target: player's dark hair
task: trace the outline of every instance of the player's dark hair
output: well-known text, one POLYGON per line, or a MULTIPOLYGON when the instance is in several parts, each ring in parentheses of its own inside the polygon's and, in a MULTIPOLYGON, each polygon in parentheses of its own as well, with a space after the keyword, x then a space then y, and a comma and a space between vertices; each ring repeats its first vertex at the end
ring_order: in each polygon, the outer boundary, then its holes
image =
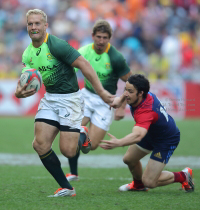
POLYGON ((132 75, 128 78, 128 82, 133 85, 134 85, 135 89, 137 89, 137 90, 139 94, 142 90, 143 92, 143 98, 147 98, 146 97, 148 93, 150 88, 150 84, 147 78, 144 78, 146 77, 140 74, 134 74, 136 75, 132 75))
POLYGON ((101 20, 97 20, 94 25, 93 28, 93 34, 94 36, 97 32, 108 33, 110 39, 112 35, 112 29, 109 23, 105 20, 99 19, 101 20))

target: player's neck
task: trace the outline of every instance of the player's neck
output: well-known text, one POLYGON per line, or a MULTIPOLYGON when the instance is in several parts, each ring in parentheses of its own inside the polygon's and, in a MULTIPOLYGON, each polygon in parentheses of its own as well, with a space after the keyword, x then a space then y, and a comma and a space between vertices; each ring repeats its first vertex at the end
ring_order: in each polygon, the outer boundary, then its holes
POLYGON ((103 51, 98 51, 98 50, 94 48, 94 49, 96 53, 96 54, 100 55, 104 53, 104 49, 103 51))
POLYGON ((107 49, 109 45, 107 44, 104 49, 103 49, 100 51, 96 48, 94 44, 93 45, 94 48, 93 49, 95 50, 96 54, 100 55, 107 51, 107 49))
POLYGON ((39 40, 33 41, 32 39, 32 44, 35 48, 39 48, 43 43, 46 37, 47 33, 45 33, 43 37, 39 40))

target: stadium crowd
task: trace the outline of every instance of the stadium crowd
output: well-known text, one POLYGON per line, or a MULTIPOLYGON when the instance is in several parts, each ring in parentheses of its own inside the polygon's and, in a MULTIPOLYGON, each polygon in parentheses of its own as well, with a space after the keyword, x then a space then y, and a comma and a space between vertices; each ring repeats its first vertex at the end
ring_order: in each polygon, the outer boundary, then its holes
MULTIPOLYGON (((103 0, 50 0, 46 1, 36 0, 32 1, 20 0, 0 0, 0 79, 5 78, 17 78, 21 72, 21 57, 24 50, 31 41, 27 33, 26 21, 24 17, 29 9, 38 8, 44 10, 48 16, 49 27, 48 32, 61 38, 67 41, 76 49, 88 43, 92 42, 91 37, 92 27, 94 23, 99 17, 108 20, 112 27, 114 32, 111 42, 124 56, 131 69, 135 73, 143 73, 150 79, 174 79, 181 78, 185 80, 200 81, 200 12, 200 0, 103 0)), ((78 77, 82 77, 79 73, 78 77)))

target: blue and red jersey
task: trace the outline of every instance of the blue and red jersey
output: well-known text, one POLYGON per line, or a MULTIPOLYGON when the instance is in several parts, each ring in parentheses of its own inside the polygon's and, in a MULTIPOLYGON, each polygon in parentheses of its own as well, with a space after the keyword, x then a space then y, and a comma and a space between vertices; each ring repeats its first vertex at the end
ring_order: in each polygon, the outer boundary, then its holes
POLYGON ((180 136, 180 132, 173 118, 167 113, 165 108, 155 94, 149 92, 144 100, 136 107, 129 106, 133 117, 136 123, 135 126, 139 126, 144 128, 148 130, 148 134, 152 137, 151 138, 154 142, 159 140, 168 139, 169 139, 172 143, 175 136, 180 136))

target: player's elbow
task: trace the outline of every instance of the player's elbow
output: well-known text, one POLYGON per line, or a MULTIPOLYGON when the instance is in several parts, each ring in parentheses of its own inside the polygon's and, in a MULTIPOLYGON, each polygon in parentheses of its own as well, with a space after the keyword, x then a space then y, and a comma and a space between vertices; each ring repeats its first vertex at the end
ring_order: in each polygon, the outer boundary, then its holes
POLYGON ((143 128, 144 127, 135 126, 133 129, 133 133, 134 133, 136 137, 135 138, 135 143, 138 143, 139 142, 145 137, 147 133, 147 129, 143 128))
POLYGON ((134 144, 136 144, 140 142, 143 138, 144 136, 140 133, 136 133, 135 136, 134 140, 134 144))

